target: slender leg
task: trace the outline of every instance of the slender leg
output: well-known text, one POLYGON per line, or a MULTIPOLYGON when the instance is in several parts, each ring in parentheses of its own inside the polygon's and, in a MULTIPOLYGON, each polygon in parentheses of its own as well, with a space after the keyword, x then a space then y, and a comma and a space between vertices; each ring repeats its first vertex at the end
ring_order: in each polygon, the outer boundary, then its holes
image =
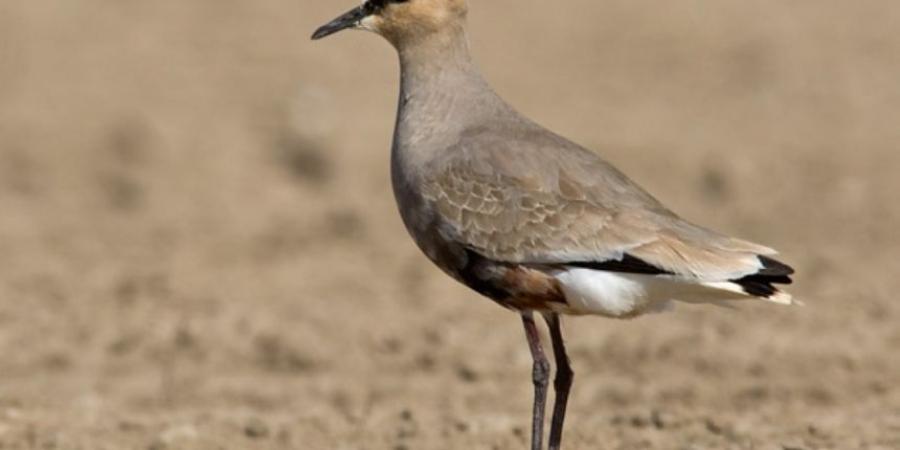
POLYGON ((556 366, 556 375, 554 381, 555 398, 549 440, 549 450, 559 450, 562 436, 563 426, 569 393, 574 377, 565 348, 561 330, 560 319, 557 313, 547 313, 543 315, 549 328, 556 366))
POLYGON ((533 409, 532 438, 531 450, 541 450, 543 447, 543 434, 544 412, 545 408, 550 366, 542 347, 539 334, 531 312, 522 312, 522 318, 526 336, 533 359, 534 404, 533 409))

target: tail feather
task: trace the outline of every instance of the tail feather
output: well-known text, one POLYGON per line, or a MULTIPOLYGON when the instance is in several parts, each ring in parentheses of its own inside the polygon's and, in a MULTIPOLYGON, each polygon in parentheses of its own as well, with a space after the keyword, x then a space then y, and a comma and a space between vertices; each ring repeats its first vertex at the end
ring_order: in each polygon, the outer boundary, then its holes
MULTIPOLYGON (((571 278, 584 275, 584 280, 591 280, 586 284, 594 285, 602 274, 607 277, 614 276, 606 282, 617 282, 623 279, 632 281, 641 279, 644 284, 651 283, 642 277, 669 277, 710 288, 705 291, 678 292, 682 297, 674 297, 679 300, 689 301, 693 298, 718 302, 724 299, 757 298, 776 303, 789 305, 800 304, 787 293, 778 289, 777 284, 792 284, 791 276, 795 270, 787 265, 768 256, 756 255, 759 261, 759 268, 754 272, 739 278, 717 281, 704 281, 693 278, 684 278, 671 271, 655 266, 629 254, 625 254, 617 260, 571 262, 564 265, 573 272, 565 276, 571 284, 571 278), (583 268, 597 273, 581 272, 583 268)), ((671 290, 684 287, 677 283, 667 284, 660 290, 667 290, 666 295, 672 294, 671 290)), ((592 291, 591 295, 581 296, 585 298, 604 297, 592 291)))
POLYGON ((795 272, 793 268, 781 262, 766 256, 759 255, 759 259, 762 265, 761 269, 755 273, 738 279, 730 280, 730 282, 736 284, 745 294, 766 299, 778 303, 791 304, 795 303, 790 295, 778 289, 775 284, 791 284, 793 280, 789 277, 795 272))

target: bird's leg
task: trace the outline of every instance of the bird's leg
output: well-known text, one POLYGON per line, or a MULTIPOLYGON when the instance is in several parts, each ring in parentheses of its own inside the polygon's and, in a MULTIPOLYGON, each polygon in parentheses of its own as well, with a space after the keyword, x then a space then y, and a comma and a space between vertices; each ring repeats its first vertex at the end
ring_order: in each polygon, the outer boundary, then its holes
POLYGON ((532 432, 532 450, 541 450, 543 446, 543 425, 550 366, 548 361, 544 353, 535 321, 531 312, 522 312, 522 318, 526 336, 533 359, 533 370, 534 398, 532 432))
POLYGON ((573 382, 574 374, 570 366, 562 335, 559 315, 555 313, 545 313, 544 317, 548 325, 550 333, 556 366, 556 375, 554 381, 555 398, 549 440, 549 450, 559 450, 562 436, 563 426, 570 389, 573 382))

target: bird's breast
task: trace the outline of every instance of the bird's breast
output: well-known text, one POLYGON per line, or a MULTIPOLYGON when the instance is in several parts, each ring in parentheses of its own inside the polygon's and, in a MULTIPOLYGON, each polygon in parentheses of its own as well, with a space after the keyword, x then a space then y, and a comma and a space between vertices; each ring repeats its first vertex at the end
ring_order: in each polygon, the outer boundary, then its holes
POLYGON ((426 198, 422 191, 418 173, 415 169, 409 167, 402 154, 395 149, 392 153, 391 174, 392 185, 395 198, 400 215, 406 229, 422 252, 432 261, 452 276, 463 258, 461 246, 440 233, 440 226, 433 202, 426 198))

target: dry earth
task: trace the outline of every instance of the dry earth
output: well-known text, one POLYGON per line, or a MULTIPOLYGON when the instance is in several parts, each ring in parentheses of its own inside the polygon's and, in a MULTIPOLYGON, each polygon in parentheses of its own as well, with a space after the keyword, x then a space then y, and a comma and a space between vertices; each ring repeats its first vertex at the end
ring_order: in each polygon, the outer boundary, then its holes
MULTIPOLYGON (((390 46, 370 35, 349 32, 314 44, 307 39, 314 27, 350 7, 354 1, 84 0, 76 2, 4 0, 0 13, 0 449, 524 449, 531 400, 530 361, 518 318, 459 286, 430 266, 405 235, 390 194, 387 161, 397 87, 397 62, 390 46)), ((740 310, 689 307, 632 322, 584 318, 565 322, 577 376, 565 441, 568 449, 900 449, 900 231, 900 2, 886 0, 814 1, 472 0, 472 47, 487 76, 512 103, 542 123, 602 153, 685 217, 778 248, 799 271, 794 291, 807 307, 749 306, 740 310)))

